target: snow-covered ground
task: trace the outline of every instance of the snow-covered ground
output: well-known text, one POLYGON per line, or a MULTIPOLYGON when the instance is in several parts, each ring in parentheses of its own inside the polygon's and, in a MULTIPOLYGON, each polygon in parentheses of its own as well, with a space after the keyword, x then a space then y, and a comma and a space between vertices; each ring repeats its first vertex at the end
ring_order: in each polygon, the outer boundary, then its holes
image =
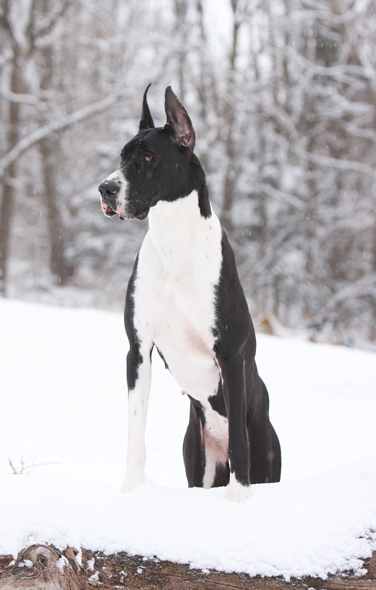
POLYGON ((324 576, 331 572, 361 568, 361 558, 369 557, 376 546, 376 354, 327 345, 309 343, 299 338, 281 338, 258 335, 257 366, 270 391, 272 420, 280 439, 283 453, 282 483, 253 486, 253 495, 244 505, 226 502, 224 490, 187 489, 181 448, 188 417, 188 403, 158 358, 154 358, 153 383, 147 433, 147 484, 129 495, 118 493, 125 469, 126 431, 125 339, 121 314, 87 309, 58 308, 0 299, 0 347, 1 353, 0 412, 0 554, 16 553, 32 543, 52 543, 62 549, 68 545, 112 552, 122 550, 191 564, 196 567, 285 577, 307 575, 324 576), (24 475, 13 476, 12 471, 22 471, 24 475))

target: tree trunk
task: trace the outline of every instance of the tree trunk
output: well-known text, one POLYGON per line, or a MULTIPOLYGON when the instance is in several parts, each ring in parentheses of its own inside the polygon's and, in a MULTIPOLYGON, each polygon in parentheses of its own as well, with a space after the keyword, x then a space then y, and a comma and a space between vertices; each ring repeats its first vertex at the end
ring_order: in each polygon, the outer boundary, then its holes
POLYGON ((58 203, 58 191, 56 185, 55 169, 56 147, 56 137, 44 138, 40 143, 40 151, 42 159, 42 163, 44 179, 44 196, 47 209, 47 219, 49 240, 50 252, 50 260, 49 264, 51 273, 57 277, 59 286, 64 286, 72 273, 72 269, 68 265, 65 258, 65 245, 64 230, 60 210, 58 203))
POLYGON ((213 571, 206 572, 192 569, 188 566, 159 560, 155 558, 147 559, 140 556, 130 556, 125 553, 107 556, 99 552, 94 553, 83 549, 80 556, 81 566, 78 562, 78 552, 70 548, 61 552, 52 547, 34 545, 20 554, 15 562, 8 556, 0 557, 0 590, 73 590, 96 589, 109 590, 113 588, 121 589, 140 590, 180 590, 184 588, 191 590, 228 590, 232 589, 249 590, 331 590, 376 590, 376 554, 364 564, 368 573, 361 578, 350 575, 331 576, 325 580, 307 577, 286 582, 280 578, 264 578, 258 577, 250 578, 247 574, 224 573, 213 571))
POLYGON ((186 61, 189 39, 187 33, 187 15, 188 5, 187 0, 174 0, 174 9, 176 21, 176 26, 177 36, 179 39, 179 46, 180 48, 177 53, 177 62, 179 86, 179 99, 183 105, 185 101, 185 85, 186 65, 186 61))
MULTIPOLYGON (((16 177, 16 161, 9 166, 4 180, 0 214, 0 295, 6 296, 7 277, 11 224, 13 215, 15 190, 14 185, 14 180, 16 177)), ((20 105, 16 102, 9 102, 9 130, 7 136, 7 142, 6 151, 10 151, 15 146, 19 139, 20 105)), ((21 57, 19 53, 15 52, 11 76, 10 90, 14 93, 21 93, 23 88, 22 71, 20 63, 21 57)))
POLYGON ((234 169, 235 159, 235 141, 234 137, 235 115, 234 95, 236 68, 236 62, 238 54, 238 48, 239 30, 242 22, 237 18, 238 0, 231 0, 231 5, 233 13, 232 36, 232 43, 231 52, 229 58, 229 68, 227 86, 227 93, 225 111, 225 123, 227 131, 225 143, 227 165, 224 183, 223 201, 221 215, 221 222, 231 236, 233 228, 231 213, 234 201, 236 185, 235 181, 236 173, 234 169))
MULTIPOLYGON (((67 265, 65 254, 66 247, 65 242, 65 230, 62 221, 61 209, 59 205, 59 197, 56 179, 56 173, 58 158, 58 140, 56 135, 52 135, 41 140, 39 146, 42 159, 42 164, 44 180, 44 196, 47 209, 47 217, 50 253, 50 258, 49 265, 51 273, 56 276, 60 286, 64 286, 69 278, 72 274, 72 269, 67 265)), ((44 65, 41 86, 42 90, 47 91, 50 89, 53 75, 53 50, 50 45, 42 49, 42 55, 44 59, 44 65)), ((44 0, 44 9, 47 14, 50 9, 50 1, 44 0)))
MULTIPOLYGON (((6 178, 3 188, 2 195, 0 218, 0 295, 5 296, 6 294, 9 248, 11 223, 13 211, 13 196, 14 188, 6 178)), ((15 174, 15 166, 13 163, 9 169, 8 174, 10 178, 14 178, 15 174)))

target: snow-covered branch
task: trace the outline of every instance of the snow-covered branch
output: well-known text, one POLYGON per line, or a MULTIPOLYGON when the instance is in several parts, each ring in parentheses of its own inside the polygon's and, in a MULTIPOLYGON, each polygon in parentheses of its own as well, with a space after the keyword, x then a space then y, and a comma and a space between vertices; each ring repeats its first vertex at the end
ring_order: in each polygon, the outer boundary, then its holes
POLYGON ((13 51, 9 50, 5 50, 0 56, 0 69, 6 65, 8 63, 14 58, 14 54, 13 51))
POLYGON ((271 184, 262 183, 255 186, 255 190, 261 192, 265 193, 274 199, 281 202, 287 203, 291 205, 295 208, 301 210, 305 210, 305 205, 303 201, 294 195, 278 189, 274 188, 271 184))
POLYGON ((361 162, 339 159, 334 158, 327 156, 321 155, 303 150, 300 150, 300 155, 305 159, 313 163, 317 164, 321 166, 332 168, 336 168, 341 170, 358 172, 364 174, 372 179, 375 179, 376 170, 370 166, 361 162))
POLYGON ((364 277, 353 283, 348 283, 339 290, 334 293, 328 300, 323 308, 318 311, 312 322, 312 327, 321 327, 326 323, 338 318, 342 312, 342 307, 347 310, 353 306, 355 300, 364 299, 368 297, 374 301, 374 306, 376 306, 376 273, 372 273, 371 275, 364 277))
POLYGON ((22 104, 26 104, 34 106, 39 105, 41 106, 42 102, 37 96, 29 94, 15 93, 5 88, 0 88, 0 94, 6 101, 22 104))
POLYGON ((124 90, 112 93, 105 98, 80 109, 58 120, 54 120, 39 128, 20 140, 0 161, 0 177, 3 176, 9 166, 14 162, 27 150, 42 140, 54 133, 66 129, 71 126, 107 109, 117 102, 124 94, 124 90))

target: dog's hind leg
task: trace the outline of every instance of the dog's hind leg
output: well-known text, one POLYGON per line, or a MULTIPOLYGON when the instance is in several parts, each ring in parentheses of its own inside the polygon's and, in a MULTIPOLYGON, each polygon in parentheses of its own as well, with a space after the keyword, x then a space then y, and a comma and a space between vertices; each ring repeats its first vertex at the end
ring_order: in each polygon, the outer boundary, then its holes
POLYGON ((280 481, 281 467, 281 450, 278 438, 269 418, 269 397, 265 386, 260 378, 259 385, 262 395, 258 407, 258 412, 254 415, 248 414, 247 425, 250 442, 251 455, 250 468, 250 479, 252 484, 261 483, 270 483, 280 481))
POLYGON ((281 452, 278 438, 271 423, 269 421, 262 424, 253 424, 250 429, 251 462, 250 467, 250 478, 252 484, 265 483, 271 483, 280 481, 281 465, 281 452))
POLYGON ((203 426, 200 408, 196 407, 191 400, 190 407, 190 416, 188 425, 183 444, 183 454, 187 479, 189 487, 203 487, 204 476, 205 472, 205 453, 203 435, 203 426))

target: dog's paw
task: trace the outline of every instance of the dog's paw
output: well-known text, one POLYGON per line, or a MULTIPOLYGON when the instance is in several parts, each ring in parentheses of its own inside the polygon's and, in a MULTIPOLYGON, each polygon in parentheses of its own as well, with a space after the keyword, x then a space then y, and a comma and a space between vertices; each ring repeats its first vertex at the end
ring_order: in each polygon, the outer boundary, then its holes
POLYGON ((129 475, 127 474, 121 487, 120 490, 121 493, 129 493, 133 491, 138 487, 144 483, 144 475, 129 475))
POLYGON ((228 487, 227 500, 234 502, 239 502, 243 503, 247 501, 252 495, 252 491, 250 486, 245 486, 238 482, 234 477, 230 477, 230 483, 228 487))

